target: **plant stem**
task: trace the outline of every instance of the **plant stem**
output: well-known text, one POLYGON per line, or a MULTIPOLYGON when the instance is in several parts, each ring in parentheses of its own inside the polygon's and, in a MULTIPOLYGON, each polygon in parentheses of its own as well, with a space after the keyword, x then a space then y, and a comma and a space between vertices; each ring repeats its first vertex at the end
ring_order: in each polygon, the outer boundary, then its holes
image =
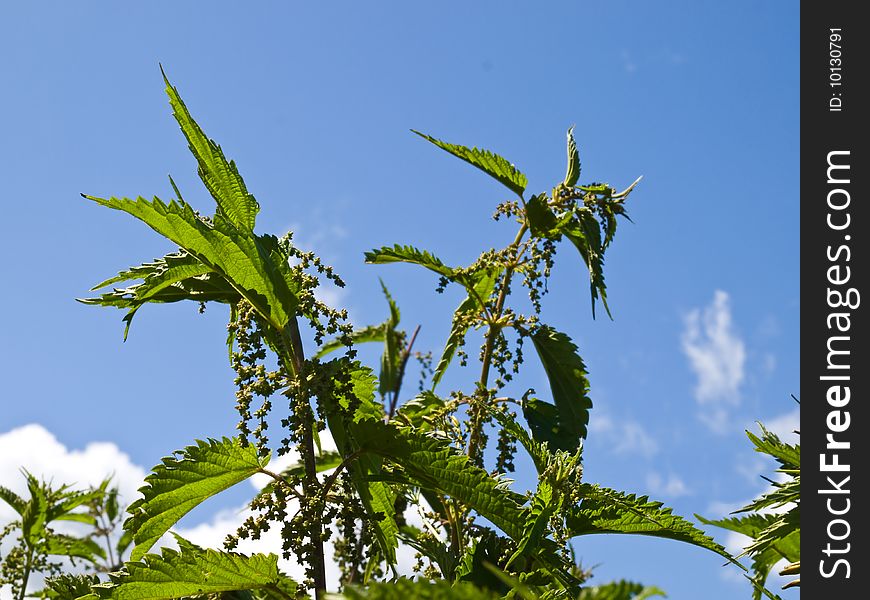
POLYGON ((29 548, 28 551, 23 573, 22 577, 21 588, 20 588, 17 600, 24 600, 26 596, 26 590, 30 574, 32 568, 33 548, 29 548))
MULTIPOLYGON (((519 256, 522 239, 528 230, 528 224, 524 222, 511 245, 512 251, 510 264, 506 267, 501 286, 486 338, 482 360, 482 368, 477 390, 475 394, 481 395, 486 394, 494 344, 502 326, 497 324, 502 315, 512 276, 519 256)), ((471 404, 472 411, 467 454, 473 461, 477 454, 482 423, 479 415, 479 409, 471 404)))
MULTIPOLYGON (((315 456, 315 448, 313 431, 314 419, 310 406, 310 400, 305 393, 304 402, 307 409, 304 415, 299 415, 303 425, 301 449, 305 470, 305 477, 303 481, 303 490, 307 498, 314 498, 316 488, 318 483, 315 456)), ((315 589, 315 597, 319 598, 326 590, 325 558, 322 537, 322 519, 317 515, 313 515, 309 535, 312 546, 312 561, 313 581, 315 589)), ((298 378, 302 376, 304 352, 302 341, 297 322, 294 317, 288 323, 291 358, 293 371, 298 378)), ((300 384, 305 384, 300 379, 300 384)))
POLYGON ((107 556, 109 563, 109 569, 110 571, 114 569, 116 565, 110 537, 110 527, 111 523, 107 522, 105 515, 100 515, 99 518, 100 528, 104 537, 107 550, 107 556))
POLYGON ((417 325, 401 357, 398 373, 396 379, 396 384, 391 401, 387 417, 387 420, 392 419, 395 412, 407 362, 410 356, 412 348, 420 329, 420 325, 417 325))

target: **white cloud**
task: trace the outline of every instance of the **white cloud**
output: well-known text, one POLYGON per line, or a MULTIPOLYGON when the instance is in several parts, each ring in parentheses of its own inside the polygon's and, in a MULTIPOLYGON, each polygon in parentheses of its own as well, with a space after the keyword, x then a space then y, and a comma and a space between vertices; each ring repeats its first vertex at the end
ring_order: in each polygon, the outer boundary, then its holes
POLYGON ((684 317, 685 328, 682 337, 682 347, 698 380, 695 390, 695 398, 701 408, 700 418, 713 432, 722 433, 729 430, 730 411, 740 404, 740 386, 744 379, 745 347, 742 340, 733 329, 728 293, 717 289, 711 304, 702 310, 694 309, 684 317))
MULTIPOLYGON (((113 483, 118 486, 120 499, 123 504, 131 502, 137 495, 137 489, 142 486, 146 471, 142 467, 133 463, 128 455, 112 442, 90 442, 81 450, 67 448, 50 432, 39 424, 30 424, 0 434, 0 483, 19 494, 26 494, 26 482, 20 471, 22 467, 38 478, 53 481, 55 485, 68 484, 77 488, 99 485, 106 476, 113 475, 113 483)), ((0 522, 8 522, 14 514, 8 505, 0 502, 0 522)))
POLYGON ((647 486, 655 497, 670 498, 675 498, 688 495, 692 493, 683 480, 676 475, 671 473, 665 478, 657 472, 652 472, 647 475, 647 486))
MULTIPOLYGON (((51 482, 56 486, 67 484, 77 490, 99 485, 109 475, 113 476, 112 483, 118 487, 120 505, 126 506, 136 498, 138 488, 142 486, 146 472, 141 466, 135 464, 116 444, 109 442, 90 442, 82 449, 69 449, 50 432, 39 424, 29 424, 0 434, 0 484, 27 498, 26 481, 21 472, 22 467, 39 479, 51 482)), ((0 500, 0 526, 18 517, 12 508, 0 500)), ((72 533, 81 527, 78 523, 60 522, 53 525, 57 531, 72 533)), ((41 586, 41 578, 33 576, 28 589, 34 590, 41 586)), ((8 586, 0 590, 0 599, 5 600, 12 597, 8 586)), ((12 543, 11 538, 6 538, 5 544, 12 543)))
POLYGON ((603 445, 610 448, 615 454, 624 455, 639 455, 649 458, 658 452, 658 445, 654 438, 649 434, 639 422, 629 419, 623 419, 615 420, 608 415, 600 411, 590 418, 589 429, 590 434, 596 438, 603 440, 603 445))
POLYGON ((778 416, 763 422, 764 427, 778 436, 783 441, 787 443, 794 444, 800 443, 799 436, 796 432, 800 431, 800 412, 797 407, 791 411, 778 416))
MULTIPOLYGON (((100 483, 107 475, 113 474, 123 506, 138 498, 138 490, 143 484, 146 470, 133 462, 116 444, 108 442, 90 442, 81 450, 68 448, 43 426, 31 424, 0 434, 0 484, 22 495, 26 494, 26 483, 19 469, 25 468, 34 475, 59 485, 66 483, 83 488, 100 483)), ((203 547, 222 548, 226 535, 232 533, 252 514, 247 504, 231 509, 221 510, 205 521, 197 524, 181 526, 173 529, 179 535, 203 547)), ((246 553, 280 553, 282 545, 280 525, 276 525, 258 540, 241 540, 236 551, 246 553)), ((399 572, 410 576, 415 561, 413 549, 401 545, 397 554, 399 572)), ((327 557, 327 577, 332 589, 336 588, 339 576, 337 565, 330 558, 334 551, 332 542, 327 542, 324 547, 327 557)), ((274 457, 269 466, 270 470, 279 472, 298 461, 298 455, 290 453, 281 457, 274 457)), ((278 563, 283 572, 297 579, 304 578, 303 568, 294 560, 282 560, 278 563)), ((4 502, 0 501, 0 526, 13 519, 16 513, 4 502)), ((259 490, 270 481, 269 476, 253 476, 249 481, 255 490, 259 490)), ((335 444, 328 432, 322 432, 321 442, 323 450, 335 450, 335 444)), ((409 523, 423 528, 422 518, 416 511, 409 511, 406 516, 409 523)), ((174 538, 166 534, 157 545, 175 546, 174 538)), ((11 593, 7 587, 0 590, 0 600, 11 599, 11 593)), ((42 581, 37 577, 32 579, 30 589, 37 589, 42 581)), ((322 473, 323 478, 331 474, 331 470, 322 473)))

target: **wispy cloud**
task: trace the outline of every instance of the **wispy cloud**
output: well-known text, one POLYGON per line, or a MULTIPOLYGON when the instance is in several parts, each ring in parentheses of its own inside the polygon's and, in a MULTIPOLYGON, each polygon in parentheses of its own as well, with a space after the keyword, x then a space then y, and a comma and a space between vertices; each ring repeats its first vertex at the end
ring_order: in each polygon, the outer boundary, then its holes
POLYGON ((702 309, 695 309, 686 314, 684 320, 685 328, 682 335, 682 347, 697 378, 694 396, 701 408, 699 417, 714 432, 723 433, 729 429, 729 412, 740 404, 740 386, 744 379, 744 365, 746 357, 744 342, 733 329, 729 298, 726 292, 717 289, 711 304, 702 309))
POLYGON ((763 424, 768 430, 776 434, 782 440, 787 443, 795 444, 799 443, 799 437, 798 433, 800 429, 800 412, 797 407, 791 411, 764 421, 763 424))
POLYGON ((639 455, 649 458, 656 454, 659 449, 657 442, 644 428, 639 422, 629 419, 614 419, 608 414, 599 412, 590 419, 589 428, 590 434, 603 441, 603 445, 611 449, 615 454, 624 455, 639 455))
POLYGON ((647 475, 646 484, 652 494, 658 497, 667 498, 675 498, 688 495, 692 493, 683 480, 675 474, 671 473, 664 478, 659 472, 652 472, 647 475))

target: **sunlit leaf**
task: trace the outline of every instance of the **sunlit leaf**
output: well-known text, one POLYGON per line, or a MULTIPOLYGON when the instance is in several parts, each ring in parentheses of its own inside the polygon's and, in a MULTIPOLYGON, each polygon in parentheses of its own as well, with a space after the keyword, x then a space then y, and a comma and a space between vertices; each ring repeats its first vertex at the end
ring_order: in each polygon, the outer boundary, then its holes
POLYGON ((578 181, 581 169, 579 155, 573 134, 574 125, 567 130, 567 166, 566 175, 564 181, 564 185, 568 187, 573 187, 578 181))
POLYGON ((623 580, 601 585, 584 587, 577 598, 577 600, 644 600, 656 596, 666 597, 665 592, 654 586, 646 586, 642 584, 623 580))
POLYGON ((124 522, 124 529, 132 532, 135 545, 130 560, 138 560, 183 516, 206 499, 248 478, 262 469, 268 462, 268 457, 260 458, 254 445, 242 446, 239 438, 224 438, 219 440, 200 441, 162 460, 145 479, 146 485, 138 490, 144 495, 127 508, 131 516, 124 522))
POLYGON ((298 303, 295 293, 284 274, 288 268, 285 260, 276 261, 277 239, 271 236, 254 236, 242 233, 227 224, 226 219, 216 215, 213 224, 205 222, 186 204, 174 201, 167 204, 156 198, 150 201, 140 197, 135 200, 112 197, 108 199, 84 196, 101 205, 128 213, 144 222, 179 246, 214 272, 221 275, 244 297, 279 331, 295 316, 298 303))
POLYGON ((327 596, 327 600, 338 600, 342 598, 350 600, 408 600, 412 599, 427 600, 496 600, 500 595, 488 590, 480 589, 469 583, 461 582, 452 584, 444 580, 429 581, 425 580, 413 580, 405 578, 400 578, 394 581, 384 582, 373 582, 364 588, 352 585, 345 588, 342 596, 335 595, 327 596))
POLYGON ((177 89, 172 86, 164 73, 164 80, 174 115, 198 163, 198 171, 201 179, 217 203, 218 214, 224 215, 235 227, 248 232, 253 230, 256 216, 259 211, 259 206, 253 195, 249 193, 233 161, 227 161, 219 145, 208 138, 193 118, 178 93, 177 89))
POLYGON ((581 500, 579 506, 569 509, 566 521, 569 533, 573 536, 604 533, 645 535, 681 541, 713 551, 734 563, 733 557, 722 547, 688 521, 672 513, 672 509, 663 506, 662 502, 652 501, 646 496, 639 496, 613 490, 596 485, 580 484, 581 500))
POLYGON ((127 562, 122 572, 113 576, 113 584, 110 588, 112 600, 160 600, 226 592, 237 590, 254 590, 278 585, 277 555, 255 554, 251 556, 200 548, 175 535, 180 551, 163 548, 160 555, 152 554, 144 555, 141 561, 127 562))
POLYGON ((502 157, 489 151, 476 148, 469 148, 465 146, 447 143, 427 135, 418 131, 412 130, 413 132, 453 155, 465 161, 491 176, 521 197, 527 185, 527 178, 511 163, 502 157))
POLYGON ((439 259, 427 251, 421 250, 411 246, 404 246, 397 244, 392 247, 383 247, 379 249, 375 249, 365 253, 365 262, 372 264, 385 264, 397 262, 402 262, 421 265, 429 269, 442 276, 450 278, 455 275, 455 270, 447 266, 439 259))

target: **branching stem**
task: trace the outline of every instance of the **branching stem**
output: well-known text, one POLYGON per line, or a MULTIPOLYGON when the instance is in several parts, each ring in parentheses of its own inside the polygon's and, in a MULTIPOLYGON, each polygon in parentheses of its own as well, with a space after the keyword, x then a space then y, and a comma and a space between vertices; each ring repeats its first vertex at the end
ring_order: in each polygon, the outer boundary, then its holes
MULTIPOLYGON (((510 246, 512 253, 509 265, 505 270, 493 314, 490 320, 482 358, 482 368, 476 395, 483 395, 487 394, 488 379, 491 366, 493 349, 498 335, 503 326, 497 323, 502 316, 506 299, 515 267, 520 256, 520 245, 524 236, 528 230, 528 224, 524 222, 518 232, 515 239, 510 246)), ((478 415, 472 414, 467 452, 468 456, 473 459, 477 454, 482 423, 478 415)))

